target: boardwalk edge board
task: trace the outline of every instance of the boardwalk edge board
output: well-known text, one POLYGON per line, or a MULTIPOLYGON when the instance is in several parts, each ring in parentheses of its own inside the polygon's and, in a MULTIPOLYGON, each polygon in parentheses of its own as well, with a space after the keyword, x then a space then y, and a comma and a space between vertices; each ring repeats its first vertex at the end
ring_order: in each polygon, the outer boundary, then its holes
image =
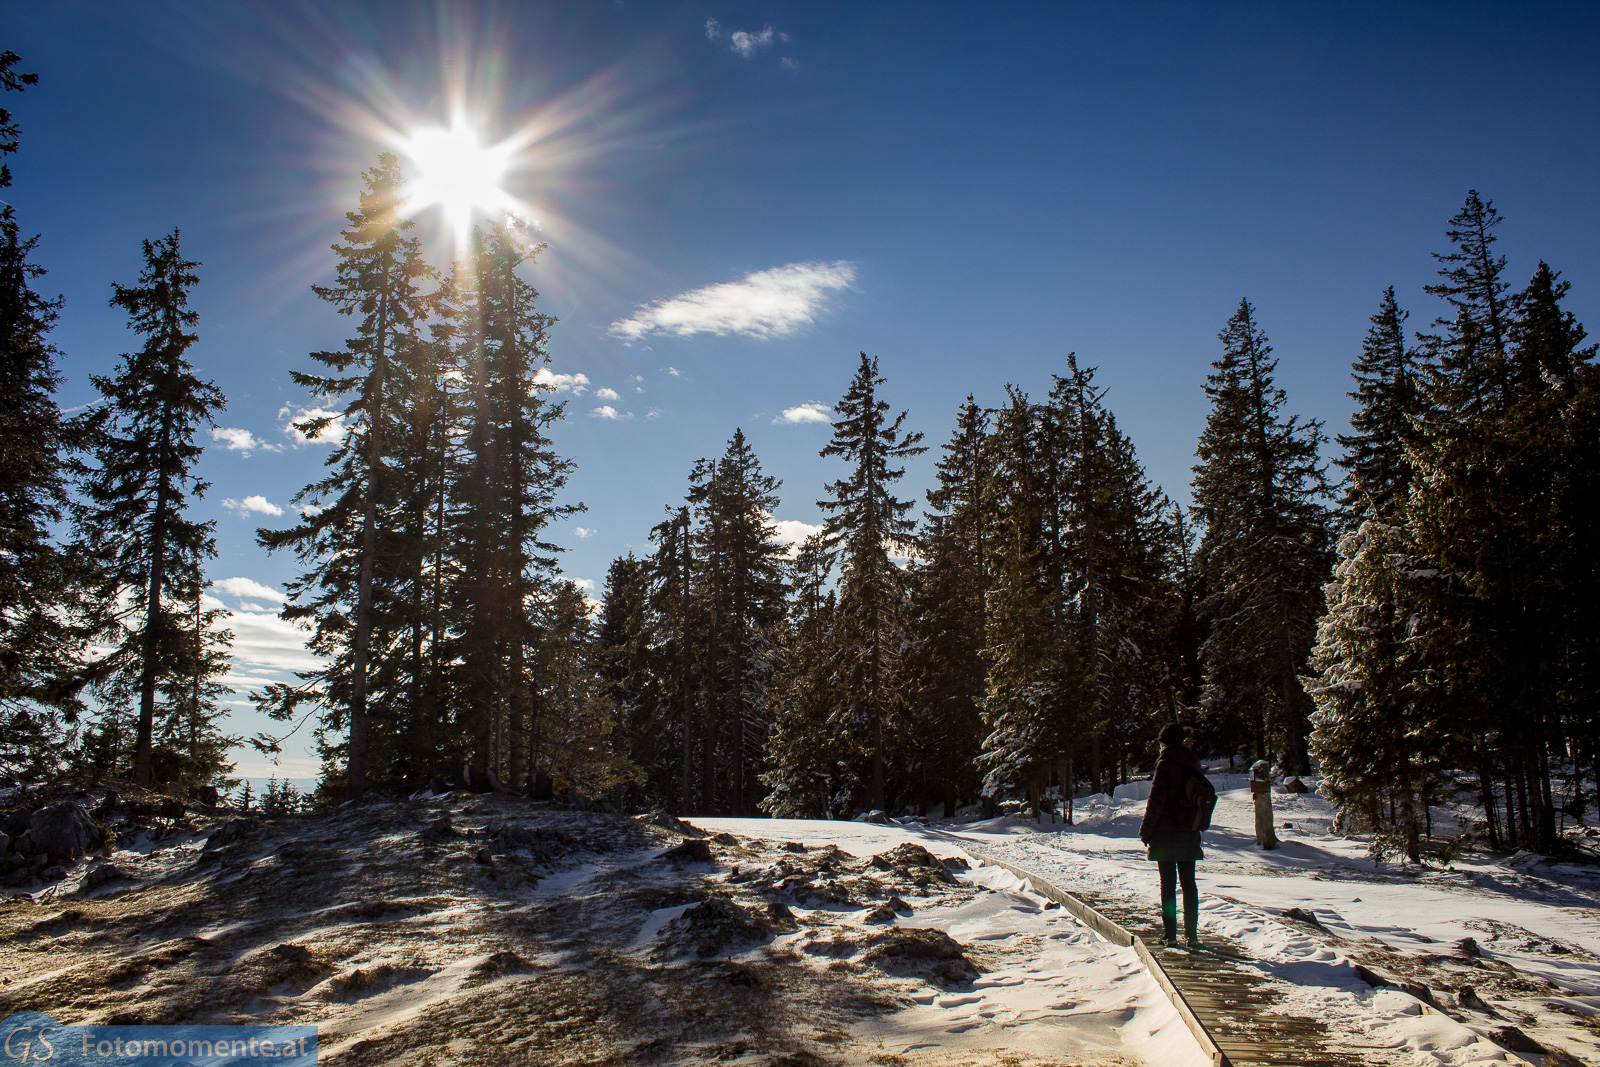
POLYGON ((1025 880, 1034 891, 1059 904, 1086 926, 1120 948, 1132 946, 1203 1050, 1211 1059, 1213 1067, 1232 1067, 1232 1062, 1209 1033, 1155 956, 1144 943, 1119 924, 1052 883, 1024 869, 969 847, 962 846, 964 851, 986 864, 1000 867, 1025 880))

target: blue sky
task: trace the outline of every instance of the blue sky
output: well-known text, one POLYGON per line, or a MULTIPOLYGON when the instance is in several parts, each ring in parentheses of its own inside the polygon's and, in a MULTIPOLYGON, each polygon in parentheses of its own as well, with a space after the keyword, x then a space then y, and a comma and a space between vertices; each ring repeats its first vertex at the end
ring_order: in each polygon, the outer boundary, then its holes
MULTIPOLYGON (((111 283, 136 277, 139 241, 181 226, 187 252, 203 262, 197 364, 230 398, 202 468, 214 484, 199 513, 218 520, 217 599, 234 609, 242 686, 304 661, 267 609, 294 562, 264 555, 252 535, 318 473, 326 447, 294 441, 285 420, 314 403, 288 381, 310 350, 340 346, 349 324, 309 292, 331 275, 338 225, 385 131, 443 122, 458 94, 490 140, 537 129, 509 180, 550 247, 529 275, 558 319, 550 348, 571 412, 555 438, 578 465, 569 496, 590 508, 558 531, 567 575, 600 584, 613 556, 646 547, 648 529, 683 492, 687 469, 742 427, 782 490, 780 521, 815 524, 822 483, 840 472, 817 455, 829 428, 815 413, 841 396, 861 350, 880 358, 888 399, 937 447, 966 393, 995 404, 1006 381, 1042 394, 1070 350, 1093 366, 1154 480, 1184 501, 1216 334, 1245 295, 1275 344, 1291 409, 1341 431, 1349 414, 1348 370, 1384 286, 1393 283, 1418 328, 1438 312, 1424 294, 1447 220, 1474 186, 1506 215, 1501 245, 1519 285, 1543 257, 1574 283, 1569 305, 1584 322, 1600 321, 1600 204, 1595 195, 1600 98, 1597 9, 1585 5, 572 3, 507 5, 54 3, 0 10, 3 38, 41 85, 7 100, 24 130, 10 194, 25 228, 41 235, 42 290, 66 297, 58 330, 65 407, 93 399, 87 375, 107 369, 133 341, 108 301, 111 283)), ((907 474, 906 493, 919 495, 930 481, 932 454, 907 474)), ((446 259, 436 211, 419 220, 446 259)), ((283 768, 302 777, 312 765, 298 753, 283 768)))

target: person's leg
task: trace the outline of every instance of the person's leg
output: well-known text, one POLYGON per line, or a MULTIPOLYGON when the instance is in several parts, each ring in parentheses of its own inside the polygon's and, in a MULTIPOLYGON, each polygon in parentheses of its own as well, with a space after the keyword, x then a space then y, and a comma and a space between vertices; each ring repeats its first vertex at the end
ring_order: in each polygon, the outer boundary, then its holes
POLYGON ((1177 901, 1177 864, 1171 861, 1158 861, 1164 939, 1169 942, 1175 942, 1177 935, 1176 921, 1177 901))
POLYGON ((1195 876, 1195 860, 1186 860, 1177 864, 1177 873, 1182 881, 1184 921, 1186 939, 1192 947, 1198 943, 1198 894, 1195 876))

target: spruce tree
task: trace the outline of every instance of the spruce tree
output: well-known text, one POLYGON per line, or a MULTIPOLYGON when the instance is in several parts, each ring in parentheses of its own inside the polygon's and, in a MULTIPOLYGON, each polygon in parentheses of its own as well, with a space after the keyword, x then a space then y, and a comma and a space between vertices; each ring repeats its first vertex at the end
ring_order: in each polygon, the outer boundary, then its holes
POLYGON ((1337 462, 1349 473, 1342 504, 1348 514, 1355 517, 1376 516, 1391 522, 1400 515, 1409 493, 1411 467, 1405 456, 1405 443, 1413 432, 1413 421, 1419 413, 1419 386, 1416 353, 1407 345, 1404 328, 1407 313, 1398 307, 1393 286, 1385 289, 1378 313, 1373 315, 1360 357, 1351 369, 1357 388, 1350 396, 1359 405, 1351 418, 1352 434, 1337 437, 1346 454, 1337 462))
POLYGON ((1281 737, 1286 770, 1306 773, 1307 707, 1300 678, 1322 608, 1322 587, 1330 565, 1328 486, 1319 453, 1323 438, 1319 423, 1281 415, 1287 397, 1272 381, 1277 363, 1248 301, 1243 300, 1219 337, 1225 348, 1205 386, 1212 407, 1198 447, 1193 488, 1196 516, 1205 527, 1197 559, 1210 587, 1204 611, 1213 624, 1204 648, 1207 710, 1213 721, 1223 720, 1223 738, 1237 751, 1252 708, 1257 716, 1250 747, 1264 757, 1281 737))
POLYGON ((465 551, 462 596, 464 630, 460 647, 474 763, 521 781, 533 764, 527 741, 539 736, 537 699, 529 661, 540 638, 530 611, 536 597, 554 577, 558 547, 543 538, 551 521, 583 511, 583 505, 556 503, 574 464, 556 453, 548 435, 550 426, 564 417, 566 405, 550 400, 551 388, 537 382, 538 371, 548 364, 547 335, 555 320, 537 311, 538 292, 518 275, 545 247, 527 245, 518 225, 505 221, 474 234, 469 325, 463 330, 469 397, 468 465, 460 488, 460 543, 465 551))
POLYGON ((830 818, 849 815, 847 806, 860 792, 860 774, 853 741, 841 727, 847 703, 845 688, 847 650, 840 637, 837 597, 827 585, 833 564, 827 538, 819 533, 803 541, 789 567, 793 595, 778 668, 768 690, 775 723, 766 748, 767 768, 760 778, 769 790, 758 806, 776 818, 830 818))
POLYGON ((433 273, 423 260, 418 239, 407 234, 415 224, 398 211, 404 202, 404 178, 396 156, 386 152, 362 176, 364 187, 334 250, 338 260, 334 283, 312 289, 342 315, 360 318, 354 334, 341 349, 311 353, 326 372, 290 372, 293 380, 320 398, 347 398, 339 416, 306 419, 299 428, 308 438, 344 429, 327 462, 329 474, 298 493, 294 503, 304 505, 301 523, 284 530, 258 530, 257 541, 270 551, 291 550, 306 569, 289 587, 290 599, 282 613, 285 620, 312 623, 311 649, 328 660, 328 666, 303 678, 300 686, 270 686, 257 702, 281 718, 309 699, 322 705, 329 730, 347 730, 347 741, 330 749, 332 759, 342 755, 346 796, 359 797, 368 789, 369 693, 376 607, 396 580, 396 562, 380 553, 381 531, 394 524, 395 485, 388 459, 399 442, 397 411, 407 354, 425 341, 420 329, 430 310, 421 285, 433 273))
POLYGON ((839 415, 831 440, 820 453, 824 457, 840 457, 850 466, 850 474, 824 487, 829 496, 817 504, 828 513, 826 532, 843 553, 838 607, 857 632, 848 663, 847 697, 857 749, 870 760, 871 804, 879 810, 887 804, 884 785, 885 721, 891 712, 893 663, 899 648, 904 576, 891 559, 891 552, 911 543, 915 524, 906 514, 913 502, 896 498, 891 488, 905 472, 893 462, 923 453, 922 433, 902 431, 907 411, 890 420, 888 403, 878 398, 878 389, 886 381, 878 375, 878 363, 861 352, 859 368, 843 398, 834 406, 839 415))
MULTIPOLYGON (((0 771, 32 778, 54 772, 65 740, 66 719, 75 720, 82 706, 78 697, 84 634, 78 622, 73 561, 55 544, 51 529, 66 513, 69 452, 79 444, 80 433, 62 416, 54 394, 60 379, 55 363, 59 353, 47 340, 62 303, 41 297, 32 287, 44 269, 29 261, 38 238, 24 238, 13 204, 0 205, 0 555, 6 562, 0 569, 0 771)), ((10 186, 11 174, 4 158, 18 150, 20 129, 10 110, 0 107, 0 190, 10 186)), ((17 72, 18 55, 0 51, 0 89, 14 93, 37 84, 37 74, 17 72)))
POLYGON ((1310 669, 1317 674, 1312 749, 1345 829, 1372 832, 1378 853, 1398 848, 1414 863, 1421 861, 1422 834, 1430 798, 1454 756, 1466 754, 1452 739, 1453 723, 1440 715, 1426 688, 1426 644, 1415 639, 1427 595, 1418 587, 1436 573, 1418 553, 1407 527, 1370 517, 1341 537, 1333 580, 1326 587, 1327 612, 1319 623, 1317 644, 1310 657, 1310 669))
POLYGON ((690 501, 699 513, 700 576, 698 599, 708 624, 704 673, 708 728, 702 732, 704 810, 713 811, 718 767, 726 768, 726 810, 738 817, 756 798, 756 762, 771 725, 764 690, 775 666, 777 629, 784 612, 783 547, 773 540, 772 512, 778 505, 777 480, 763 473, 741 430, 736 430, 724 455, 713 465, 706 465, 701 483, 691 490, 690 501))
POLYGON ((143 243, 144 267, 135 286, 114 285, 112 304, 127 311, 130 327, 145 338, 141 349, 123 356, 115 374, 90 379, 106 401, 94 437, 95 469, 84 484, 85 505, 78 510, 78 523, 97 562, 95 599, 111 608, 102 639, 114 649, 100 668, 102 693, 114 709, 131 697, 138 702, 132 776, 138 785, 151 786, 158 698, 165 693, 164 713, 181 722, 185 694, 191 695, 190 732, 215 710, 215 691, 205 693, 206 679, 219 672, 227 634, 207 628, 203 613, 192 636, 185 624, 190 606, 199 602, 204 561, 215 556, 214 522, 198 522, 184 516, 189 504, 209 487, 193 473, 202 449, 195 436, 226 403, 220 390, 197 377, 186 353, 195 342, 198 316, 188 305, 199 264, 183 258, 177 229, 168 236, 143 243))
POLYGON ((1581 348, 1583 330, 1559 304, 1565 288, 1544 263, 1524 291, 1508 296, 1504 259, 1493 251, 1499 217, 1493 206, 1472 191, 1447 232, 1455 251, 1438 255, 1441 282, 1429 288, 1452 306, 1424 341, 1428 355, 1418 433, 1409 453, 1416 469, 1408 511, 1419 547, 1455 584, 1435 642, 1444 698, 1466 705, 1471 712, 1457 721, 1492 757, 1479 764, 1480 791, 1493 827, 1496 777, 1505 785, 1507 842, 1552 853, 1560 846, 1550 765, 1569 695, 1583 687, 1567 673, 1578 665, 1568 651, 1593 645, 1581 601, 1593 592, 1592 568, 1582 560, 1591 545, 1592 486, 1573 460, 1586 454, 1589 404, 1584 389, 1594 350, 1581 348))

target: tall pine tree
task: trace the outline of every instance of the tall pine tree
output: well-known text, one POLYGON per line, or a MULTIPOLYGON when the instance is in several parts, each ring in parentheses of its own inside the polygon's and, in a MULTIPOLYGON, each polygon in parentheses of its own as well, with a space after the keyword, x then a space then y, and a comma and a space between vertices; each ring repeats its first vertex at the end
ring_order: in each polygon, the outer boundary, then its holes
POLYGON ((1324 440, 1319 423, 1281 414, 1287 397, 1272 381, 1277 363, 1248 301, 1244 300, 1219 336, 1225 350, 1205 384, 1212 407, 1198 447, 1193 488, 1196 516, 1205 527, 1198 555, 1210 587, 1205 609, 1212 628, 1204 647, 1207 715, 1221 727, 1220 738, 1235 751, 1247 743, 1263 757, 1281 744, 1285 769, 1298 773, 1307 772, 1307 700, 1299 678, 1323 607, 1322 587, 1330 565, 1328 486, 1318 449, 1324 440), (1246 741, 1242 730, 1252 727, 1253 737, 1246 741))
POLYGON ((890 406, 877 395, 885 380, 879 376, 877 361, 861 353, 857 372, 843 398, 834 406, 839 415, 830 442, 819 454, 843 459, 851 468, 848 475, 824 487, 829 496, 817 504, 828 513, 826 532, 843 553, 838 607, 857 632, 848 663, 847 701, 855 724, 855 741, 870 763, 870 803, 880 810, 887 803, 884 784, 885 722, 892 710, 894 662, 902 643, 903 574, 890 555, 911 545, 915 524, 906 514, 913 502, 896 498, 892 488, 905 472, 894 462, 923 453, 922 433, 902 431, 907 411, 889 420, 890 406))
POLYGON ((131 696, 138 701, 132 774, 137 785, 151 786, 158 698, 165 693, 164 717, 182 722, 185 695, 200 690, 181 735, 200 732, 216 716, 214 695, 204 695, 205 681, 223 669, 218 645, 226 634, 206 627, 203 612, 192 635, 185 623, 204 586, 203 563, 216 555, 213 522, 198 522, 184 516, 191 499, 199 499, 208 486, 193 473, 203 448, 194 438, 226 403, 219 389, 198 377, 187 357, 199 316, 188 306, 199 264, 183 258, 177 229, 168 236, 143 243, 144 267, 135 286, 115 285, 112 304, 127 311, 130 327, 145 338, 140 350, 124 355, 115 374, 91 379, 106 401, 93 443, 97 467, 83 486, 87 502, 77 516, 92 554, 100 563, 96 577, 96 600, 113 607, 103 637, 114 649, 101 668, 102 691, 114 709, 131 696))

